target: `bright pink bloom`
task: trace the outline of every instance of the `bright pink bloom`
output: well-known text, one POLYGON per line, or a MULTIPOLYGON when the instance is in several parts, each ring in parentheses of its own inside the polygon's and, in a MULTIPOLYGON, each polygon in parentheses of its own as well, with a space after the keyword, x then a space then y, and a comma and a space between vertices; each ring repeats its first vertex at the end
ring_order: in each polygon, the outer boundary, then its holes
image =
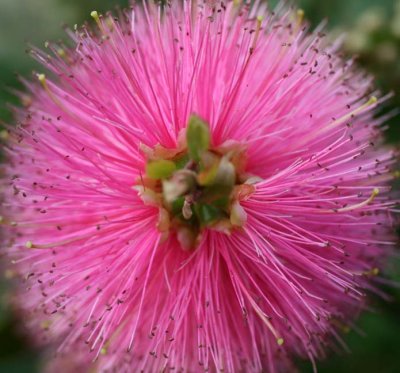
MULTIPOLYGON (((31 93, 25 109, 20 109, 18 127, 11 135, 6 149, 10 160, 4 180, 7 186, 3 221, 9 224, 10 254, 14 263, 12 270, 23 279, 16 302, 26 316, 26 326, 43 343, 53 343, 58 356, 50 370, 56 371, 57 361, 72 364, 86 372, 92 365, 102 371, 133 372, 183 371, 268 372, 288 371, 293 357, 323 358, 328 344, 341 343, 339 334, 365 306, 365 292, 379 292, 375 285, 379 268, 383 267, 392 247, 391 212, 393 205, 388 196, 394 153, 382 147, 381 121, 372 118, 376 100, 370 93, 370 80, 336 55, 337 46, 327 47, 319 29, 309 34, 300 14, 282 7, 272 14, 261 1, 252 7, 236 1, 178 1, 163 9, 157 6, 136 6, 120 15, 119 21, 92 13, 97 22, 96 32, 85 27, 70 33, 74 47, 49 44, 53 57, 37 50, 33 53, 53 74, 38 76, 41 84, 27 83, 31 93), (193 216, 199 194, 211 179, 216 184, 212 170, 226 160, 221 176, 234 175, 224 207, 211 206, 211 223, 204 224, 209 215, 193 216), (209 125, 211 136, 196 164, 196 152, 183 170, 177 172, 177 154, 187 155, 190 142, 181 141, 193 113, 209 125), (178 174, 196 184, 185 197, 184 218, 169 210, 178 197, 165 194, 169 184, 171 194, 176 192, 178 174), (168 176, 153 177, 151 187, 145 179, 153 172, 166 172, 169 166, 168 176), (162 171, 148 169, 155 158, 162 162, 162 171)), ((208 137, 203 122, 198 133, 208 137)))

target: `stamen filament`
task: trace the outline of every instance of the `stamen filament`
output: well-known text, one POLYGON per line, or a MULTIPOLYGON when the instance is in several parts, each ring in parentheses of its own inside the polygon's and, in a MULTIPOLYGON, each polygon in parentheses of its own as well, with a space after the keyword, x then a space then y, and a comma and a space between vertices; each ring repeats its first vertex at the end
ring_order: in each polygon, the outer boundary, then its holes
POLYGON ((47 83, 46 75, 44 74, 37 74, 37 77, 42 86, 53 102, 60 108, 65 112, 69 113, 69 112, 56 96, 51 92, 47 83))
POLYGON ((263 20, 264 20, 264 17, 262 16, 257 16, 257 20, 255 33, 250 51, 253 52, 256 46, 259 36, 263 20))
POLYGON ((100 19, 100 17, 97 11, 92 11, 90 14, 93 19, 94 19, 100 30, 104 35, 105 33, 105 31, 102 23, 100 19))

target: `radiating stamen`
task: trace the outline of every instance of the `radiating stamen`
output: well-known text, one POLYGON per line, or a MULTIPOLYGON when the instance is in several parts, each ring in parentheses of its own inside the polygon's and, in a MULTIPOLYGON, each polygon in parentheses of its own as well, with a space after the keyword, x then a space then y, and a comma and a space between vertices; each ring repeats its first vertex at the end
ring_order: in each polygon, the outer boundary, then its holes
POLYGON ((94 10, 94 11, 91 12, 90 15, 95 21, 99 28, 102 29, 103 27, 101 22, 100 19, 98 12, 94 10))
POLYGON ((346 212, 361 208, 368 205, 373 202, 373 201, 378 194, 379 194, 379 190, 378 188, 374 188, 374 189, 372 192, 370 197, 366 200, 358 204, 353 205, 349 206, 336 210, 338 212, 346 212))
POLYGON ((303 9, 298 9, 296 14, 297 18, 297 24, 298 28, 302 23, 304 18, 305 13, 303 9))
POLYGON ((53 102, 61 109, 72 116, 72 115, 70 112, 61 102, 51 91, 47 83, 46 75, 44 74, 37 74, 37 77, 42 86, 53 102))
POLYGON ((257 16, 256 23, 256 27, 255 34, 253 40, 252 45, 250 49, 251 53, 254 51, 258 40, 262 24, 264 17, 262 16, 257 16))

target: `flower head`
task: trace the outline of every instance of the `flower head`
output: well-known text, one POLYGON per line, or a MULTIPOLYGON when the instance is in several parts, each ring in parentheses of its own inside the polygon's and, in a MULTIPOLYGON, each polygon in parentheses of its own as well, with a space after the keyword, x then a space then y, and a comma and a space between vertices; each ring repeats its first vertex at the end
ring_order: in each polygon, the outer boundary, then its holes
POLYGON ((6 149, 9 160, 5 173, 4 217, 13 272, 23 280, 15 300, 24 313, 27 327, 40 342, 55 345, 56 355, 51 370, 56 372, 58 363, 74 364, 85 371, 93 367, 101 371, 133 372, 180 371, 270 372, 287 371, 293 357, 323 358, 328 345, 342 342, 339 335, 365 306, 365 292, 379 292, 374 282, 392 247, 391 202, 388 195, 394 153, 383 147, 379 120, 372 117, 377 100, 371 93, 370 80, 336 55, 337 46, 327 46, 319 29, 309 34, 301 13, 279 6, 274 14, 262 3, 217 1, 178 1, 162 6, 144 3, 120 14, 118 19, 91 13, 97 24, 93 30, 86 26, 70 33, 72 46, 48 44, 52 55, 34 49, 33 54, 51 73, 37 75, 38 83, 27 83, 31 95, 25 108, 19 109, 17 129, 10 128, 6 149))

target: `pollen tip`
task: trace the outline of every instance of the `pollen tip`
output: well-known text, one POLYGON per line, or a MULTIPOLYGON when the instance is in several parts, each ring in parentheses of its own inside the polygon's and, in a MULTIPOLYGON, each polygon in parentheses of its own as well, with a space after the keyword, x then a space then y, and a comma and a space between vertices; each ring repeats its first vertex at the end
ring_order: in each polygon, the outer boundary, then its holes
POLYGON ((375 104, 378 100, 376 96, 371 96, 368 102, 369 105, 375 104))
POLYGON ((37 74, 37 77, 40 82, 44 82, 46 78, 45 74, 37 74))
POLYGON ((91 16, 95 21, 97 25, 103 34, 104 34, 104 31, 102 23, 101 24, 99 13, 96 11, 92 11, 90 14, 91 16))
POLYGON ((373 197, 377 196, 379 193, 380 192, 378 188, 374 188, 372 194, 373 197))
POLYGON ((260 24, 264 19, 264 16, 260 15, 258 17, 257 15, 257 20, 260 24))
POLYGON ((93 10, 90 14, 90 16, 96 20, 99 18, 98 12, 94 10, 94 12, 93 10))
POLYGON ((43 320, 40 325, 43 330, 48 330, 51 325, 51 321, 49 320, 43 320))
POLYGON ((32 241, 27 241, 25 245, 26 247, 26 248, 30 249, 34 247, 34 245, 32 241))
POLYGON ((379 273, 379 268, 375 268, 377 267, 373 268, 371 272, 373 274, 371 275, 377 276, 379 273))
POLYGON ((303 9, 298 9, 296 13, 297 17, 297 22, 299 27, 300 25, 303 21, 305 13, 303 9))
POLYGON ((58 48, 57 50, 57 54, 61 57, 64 57, 65 56, 65 52, 63 48, 58 48))
POLYGON ((7 279, 13 279, 15 277, 16 273, 16 272, 10 269, 8 269, 4 271, 4 277, 7 279))
POLYGON ((6 130, 1 130, 0 133, 0 139, 5 140, 7 140, 9 137, 9 132, 6 130))
POLYGON ((278 338, 277 340, 277 344, 280 346, 282 346, 284 343, 284 339, 282 338, 278 338))
POLYGON ((37 74, 37 77, 39 81, 44 88, 46 87, 46 75, 44 74, 37 74))

